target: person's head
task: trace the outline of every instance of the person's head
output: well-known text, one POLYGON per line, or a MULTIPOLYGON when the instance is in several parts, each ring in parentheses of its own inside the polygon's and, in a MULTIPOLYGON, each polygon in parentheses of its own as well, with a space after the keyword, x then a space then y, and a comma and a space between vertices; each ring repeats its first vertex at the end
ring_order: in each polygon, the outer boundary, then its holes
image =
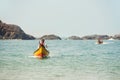
POLYGON ((41 39, 41 42, 44 43, 45 39, 41 39))

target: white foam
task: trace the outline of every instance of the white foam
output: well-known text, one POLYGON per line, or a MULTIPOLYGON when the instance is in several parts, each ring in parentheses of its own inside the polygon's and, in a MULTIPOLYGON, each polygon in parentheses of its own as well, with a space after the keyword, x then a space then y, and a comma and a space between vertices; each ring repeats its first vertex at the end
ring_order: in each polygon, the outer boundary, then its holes
POLYGON ((33 58, 37 58, 39 56, 29 56, 27 57, 33 58))
POLYGON ((111 40, 115 40, 112 38, 108 39, 111 40))
MULTIPOLYGON (((107 42, 102 42, 104 43, 100 43, 103 44, 110 44, 107 42)), ((96 42, 95 44, 100 44, 96 42)))

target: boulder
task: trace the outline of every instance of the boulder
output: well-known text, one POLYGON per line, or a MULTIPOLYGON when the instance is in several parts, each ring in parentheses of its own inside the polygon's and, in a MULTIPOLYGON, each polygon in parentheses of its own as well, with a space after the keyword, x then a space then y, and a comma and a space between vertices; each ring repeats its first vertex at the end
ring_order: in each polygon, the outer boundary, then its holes
POLYGON ((0 39, 21 39, 25 40, 34 39, 36 38, 32 36, 25 33, 19 26, 13 24, 9 24, 3 23, 0 19, 0 39))
POLYGON ((40 39, 51 40, 61 40, 61 38, 59 36, 52 34, 48 35, 44 35, 41 37, 40 38, 40 39))
POLYGON ((67 38, 70 40, 82 40, 80 37, 76 36, 71 36, 67 38))
POLYGON ((105 39, 109 39, 109 36, 107 35, 89 35, 87 36, 83 36, 82 39, 85 40, 94 40, 99 38, 107 40, 105 39))
POLYGON ((117 34, 113 36, 113 39, 117 39, 120 40, 120 34, 117 34))

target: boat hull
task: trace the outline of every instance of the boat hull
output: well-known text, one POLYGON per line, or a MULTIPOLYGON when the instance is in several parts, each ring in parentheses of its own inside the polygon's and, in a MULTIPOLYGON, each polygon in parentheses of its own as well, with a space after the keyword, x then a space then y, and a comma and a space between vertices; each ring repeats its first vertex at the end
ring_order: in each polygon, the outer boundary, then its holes
POLYGON ((48 57, 49 53, 49 51, 43 46, 41 46, 41 47, 37 49, 34 53, 34 57, 35 56, 39 58, 44 58, 48 57))

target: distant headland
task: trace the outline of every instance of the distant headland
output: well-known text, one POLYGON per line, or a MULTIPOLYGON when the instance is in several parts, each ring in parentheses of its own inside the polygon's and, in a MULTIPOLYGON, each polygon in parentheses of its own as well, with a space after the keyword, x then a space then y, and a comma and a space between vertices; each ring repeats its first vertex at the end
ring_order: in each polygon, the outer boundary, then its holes
POLYGON ((36 38, 32 36, 27 34, 17 25, 12 24, 8 24, 4 23, 0 20, 0 39, 18 39, 27 40, 34 39, 36 38))
MULTIPOLYGON (((63 38, 61 38, 61 37, 54 34, 43 35, 43 36, 39 38, 35 38, 34 36, 27 34, 17 25, 13 24, 9 24, 5 23, 0 20, 0 38, 1 40, 12 39, 16 39, 27 40, 42 39, 43 38, 47 40, 62 40, 63 38)), ((75 36, 71 36, 64 38, 65 41, 66 40, 95 40, 99 38, 106 40, 111 39, 120 40, 120 34, 117 34, 113 36, 105 35, 101 35, 96 34, 92 35, 88 35, 81 37, 77 36, 73 35, 75 36)))

